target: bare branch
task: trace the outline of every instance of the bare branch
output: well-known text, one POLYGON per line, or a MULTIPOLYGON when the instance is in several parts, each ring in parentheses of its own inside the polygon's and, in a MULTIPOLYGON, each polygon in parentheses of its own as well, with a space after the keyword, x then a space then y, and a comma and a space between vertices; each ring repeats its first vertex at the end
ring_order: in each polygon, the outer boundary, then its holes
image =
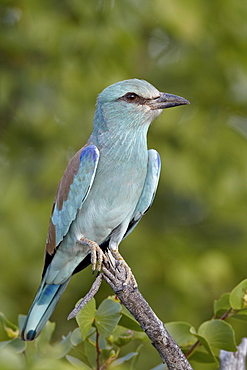
POLYGON ((98 291, 101 285, 102 281, 102 273, 100 273, 96 278, 89 291, 86 295, 76 306, 71 312, 69 315, 67 319, 70 320, 70 319, 75 317, 80 310, 93 298, 98 291))
MULTIPOLYGON (((112 257, 109 251, 104 254, 109 257, 103 261, 103 272, 97 276, 90 290, 82 300, 80 301, 69 315, 68 319, 75 317, 80 310, 92 299, 99 289, 102 282, 102 278, 109 284, 122 303, 129 311, 139 323, 142 328, 145 332, 160 355, 163 363, 166 363, 168 370, 193 370, 182 351, 167 331, 162 321, 158 318, 142 295, 138 289, 134 276, 125 261, 121 261, 116 268, 112 262, 112 257), (131 274, 130 279, 126 287, 126 279, 131 274)), ((246 370, 245 364, 247 353, 247 338, 243 338, 242 342, 238 347, 238 351, 234 353, 220 350, 220 360, 221 361, 220 370, 246 370)))
POLYGON ((162 321, 158 318, 140 292, 137 287, 136 281, 130 269, 124 260, 121 261, 116 268, 112 262, 112 257, 109 251, 105 253, 108 258, 103 261, 103 273, 100 273, 94 282, 90 290, 87 294, 76 306, 73 311, 69 314, 68 319, 75 317, 80 310, 90 301, 98 291, 102 281, 102 277, 111 287, 122 303, 130 312, 139 323, 142 328, 150 339, 153 345, 161 356, 163 363, 166 363, 168 370, 193 370, 180 348, 166 330, 162 321), (126 287, 126 279, 131 276, 129 281, 126 287))
POLYGON ((142 328, 150 339, 153 345, 161 356, 163 363, 166 363, 169 370, 193 370, 180 348, 166 330, 162 321, 158 318, 140 292, 136 286, 136 282, 133 274, 127 287, 123 287, 126 280, 126 266, 120 263, 116 269, 108 263, 103 262, 103 278, 111 287, 122 303, 130 312, 139 323, 142 328))

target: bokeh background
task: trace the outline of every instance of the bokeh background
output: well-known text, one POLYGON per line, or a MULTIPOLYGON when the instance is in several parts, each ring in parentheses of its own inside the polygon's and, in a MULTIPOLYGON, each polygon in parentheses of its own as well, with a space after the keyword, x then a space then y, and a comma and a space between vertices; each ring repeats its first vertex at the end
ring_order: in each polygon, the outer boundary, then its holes
MULTIPOLYGON (((141 291, 159 317, 164 321, 187 321, 197 328, 203 321, 211 318, 213 301, 247 276, 247 107, 247 2, 240 0, 229 1, 217 0, 48 0, 1 0, 0 11, 0 209, 0 309, 11 321, 16 322, 18 314, 27 312, 39 283, 42 269, 44 248, 50 212, 57 185, 70 158, 86 141, 91 132, 96 96, 105 87, 120 80, 136 77, 147 80, 160 90, 180 95, 190 100, 191 105, 167 110, 154 122, 149 131, 149 147, 158 150, 162 159, 161 179, 154 204, 137 228, 121 245, 120 251, 133 270, 141 291)), ((90 267, 72 279, 51 319, 58 322, 54 341, 76 326, 75 322, 67 322, 66 318, 76 301, 87 292, 93 280, 90 267)), ((148 341, 138 363, 139 369, 149 369, 160 363, 160 358, 148 341)), ((104 283, 96 297, 99 302, 113 292, 104 283)), ((247 334, 247 325, 237 324, 238 340, 247 334)))

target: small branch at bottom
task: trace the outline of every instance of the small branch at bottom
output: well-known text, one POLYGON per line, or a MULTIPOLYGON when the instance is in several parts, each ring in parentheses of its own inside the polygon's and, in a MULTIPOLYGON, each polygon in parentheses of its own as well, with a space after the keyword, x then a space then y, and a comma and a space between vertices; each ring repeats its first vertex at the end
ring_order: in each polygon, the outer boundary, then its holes
POLYGON ((126 262, 113 266, 109 257, 110 252, 108 250, 105 254, 108 258, 109 263, 104 259, 102 269, 104 273, 100 273, 94 282, 90 290, 82 300, 80 301, 69 315, 68 319, 75 317, 80 310, 92 299, 99 289, 102 282, 102 278, 109 284, 124 306, 125 306, 138 322, 149 338, 161 357, 164 364, 165 362, 169 370, 193 370, 185 356, 179 347, 167 331, 163 323, 156 315, 147 302, 141 294, 137 287, 136 281, 131 271, 126 262), (127 279, 130 273, 131 273, 130 279, 127 279), (127 286, 126 285, 126 280, 129 280, 127 286))
POLYGON ((142 328, 145 332, 160 355, 164 364, 165 362, 169 370, 193 370, 185 356, 179 347, 167 331, 163 323, 156 315, 142 295, 136 286, 136 281, 133 274, 127 286, 124 285, 126 278, 126 269, 125 264, 120 263, 117 267, 113 267, 111 264, 103 262, 103 278, 111 287, 122 303, 129 311, 139 323, 142 328))
POLYGON ((96 278, 89 291, 85 296, 75 307, 71 312, 68 317, 67 319, 70 320, 70 319, 75 317, 80 310, 93 298, 98 291, 101 285, 102 281, 102 273, 100 273, 96 278))

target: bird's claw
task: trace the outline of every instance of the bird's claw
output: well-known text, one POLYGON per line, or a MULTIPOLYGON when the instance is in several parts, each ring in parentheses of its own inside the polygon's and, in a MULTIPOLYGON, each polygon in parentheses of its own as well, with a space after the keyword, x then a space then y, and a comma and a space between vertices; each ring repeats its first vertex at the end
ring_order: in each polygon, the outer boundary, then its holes
POLYGON ((115 268, 116 268, 121 265, 122 266, 123 266, 126 272, 126 280, 123 282, 122 287, 120 290, 120 291, 124 289, 129 283, 132 278, 134 282, 134 288, 135 290, 138 286, 133 274, 130 267, 127 264, 119 252, 115 249, 111 249, 111 253, 115 260, 115 268))
POLYGON ((92 273, 94 276, 96 270, 97 272, 96 278, 101 270, 103 261, 107 262, 107 259, 102 250, 97 243, 88 239, 83 237, 80 240, 81 243, 88 246, 91 251, 91 255, 92 273))
POLYGON ((92 270, 92 275, 96 278, 99 276, 100 272, 98 269, 94 269, 96 270, 92 270))
POLYGON ((132 280, 134 284, 134 289, 136 289, 138 285, 134 277, 130 268, 124 260, 120 253, 119 253, 117 249, 108 249, 107 257, 97 243, 88 239, 84 237, 80 239, 80 243, 87 245, 91 252, 92 275, 94 275, 97 270, 96 278, 98 276, 102 268, 103 262, 111 265, 114 270, 121 266, 125 269, 126 274, 126 278, 121 287, 118 291, 122 291, 130 282, 132 280))
MULTIPOLYGON (((104 264, 102 269, 103 273, 103 277, 106 282, 110 285, 116 294, 117 294, 123 291, 126 287, 131 288, 132 291, 135 291, 138 287, 137 283, 134 276, 126 262, 122 263, 118 263, 118 268, 114 267, 111 261, 107 266, 104 264), (130 277, 129 281, 128 279, 128 274, 130 277)), ((113 258, 112 254, 109 249, 106 253, 107 257, 108 257, 109 261, 113 258)))

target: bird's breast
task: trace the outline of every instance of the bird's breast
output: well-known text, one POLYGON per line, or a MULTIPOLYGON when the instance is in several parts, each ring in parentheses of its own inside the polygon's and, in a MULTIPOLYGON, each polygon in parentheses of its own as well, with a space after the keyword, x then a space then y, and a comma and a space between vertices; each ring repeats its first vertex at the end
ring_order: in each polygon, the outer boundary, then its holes
POLYGON ((142 191, 146 175, 147 167, 147 159, 143 157, 140 162, 136 160, 132 162, 128 161, 112 161, 112 163, 100 161, 92 187, 86 200, 83 204, 74 223, 75 230, 78 237, 83 236, 95 241, 100 244, 105 240, 116 227, 125 222, 130 220, 142 191))

